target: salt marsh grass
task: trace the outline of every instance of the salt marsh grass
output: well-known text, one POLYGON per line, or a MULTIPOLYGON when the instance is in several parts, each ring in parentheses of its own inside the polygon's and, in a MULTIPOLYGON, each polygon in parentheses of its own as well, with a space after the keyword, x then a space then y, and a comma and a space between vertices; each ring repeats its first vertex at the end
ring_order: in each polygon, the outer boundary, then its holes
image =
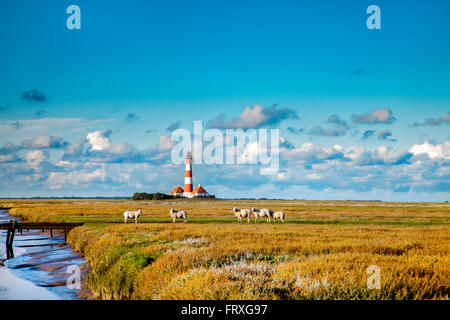
POLYGON ((449 222, 450 206, 445 203, 324 202, 316 201, 260 201, 194 200, 179 199, 172 201, 145 201, 105 200, 11 201, 11 213, 32 221, 82 221, 86 224, 71 231, 68 240, 74 248, 85 256, 90 271, 86 283, 97 298, 104 299, 448 299, 450 288, 449 222), (238 223, 230 209, 234 207, 265 207, 286 212, 286 223, 238 223), (183 208, 190 213, 192 220, 187 224, 172 224, 168 213, 170 207, 183 208), (371 265, 379 266, 381 273, 381 289, 367 288, 367 268, 371 265), (122 211, 143 208, 142 220, 137 224, 120 224, 122 211))

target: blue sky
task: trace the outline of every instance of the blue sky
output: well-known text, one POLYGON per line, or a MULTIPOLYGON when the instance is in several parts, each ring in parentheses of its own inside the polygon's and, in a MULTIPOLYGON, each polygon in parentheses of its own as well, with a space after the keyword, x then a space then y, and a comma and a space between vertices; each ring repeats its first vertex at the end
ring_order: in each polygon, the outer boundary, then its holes
POLYGON ((450 185, 449 155, 450 65, 450 5, 448 1, 100 1, 8 1, 0 4, 0 149, 0 196, 127 195, 135 191, 170 191, 174 185, 182 183, 183 169, 171 165, 164 136, 170 135, 169 126, 179 122, 180 127, 192 129, 194 120, 212 121, 223 113, 229 121, 241 119, 245 108, 276 106, 269 122, 290 145, 281 152, 280 176, 270 178, 260 175, 258 166, 204 166, 195 168, 199 182, 220 197, 277 197, 317 199, 362 199, 443 201, 449 199, 450 185), (68 30, 66 9, 71 3, 81 7, 81 30, 68 30), (381 30, 368 30, 366 8, 375 3, 381 8, 381 30), (88 134, 99 130, 110 149, 93 154, 93 146, 88 134), (316 156, 321 153, 335 154, 329 158, 316 156), (284 117, 282 110, 297 115, 284 117))

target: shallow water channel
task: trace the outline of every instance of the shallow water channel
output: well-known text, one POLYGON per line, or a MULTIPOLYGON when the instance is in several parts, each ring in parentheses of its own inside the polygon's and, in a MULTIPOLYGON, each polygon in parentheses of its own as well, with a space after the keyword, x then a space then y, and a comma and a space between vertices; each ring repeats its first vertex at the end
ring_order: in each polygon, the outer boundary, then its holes
MULTIPOLYGON (((68 278, 74 274, 69 267, 74 265, 79 267, 84 263, 84 259, 78 254, 73 252, 71 246, 64 244, 64 235, 53 231, 53 237, 51 237, 49 232, 43 232, 40 230, 34 230, 24 231, 21 233, 16 231, 13 243, 14 258, 6 259, 7 255, 5 246, 7 230, 0 230, 0 300, 26 300, 79 299, 78 294, 78 290, 66 285, 68 278)), ((20 221, 19 219, 9 215, 7 210, 0 210, 0 223, 6 223, 12 220, 20 221)))

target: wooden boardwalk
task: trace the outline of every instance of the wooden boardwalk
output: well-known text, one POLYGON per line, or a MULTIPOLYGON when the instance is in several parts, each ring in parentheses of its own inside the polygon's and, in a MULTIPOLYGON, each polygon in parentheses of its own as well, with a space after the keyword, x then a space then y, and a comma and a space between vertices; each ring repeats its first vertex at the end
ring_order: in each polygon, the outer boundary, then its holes
POLYGON ((16 230, 22 234, 23 230, 37 229, 42 231, 49 230, 52 238, 53 236, 53 230, 64 230, 64 241, 67 242, 67 232, 71 230, 72 228, 83 225, 83 223, 62 223, 40 222, 35 223, 31 222, 21 222, 10 220, 10 223, 0 223, 0 230, 8 230, 6 239, 6 243, 7 259, 11 258, 14 256, 12 247, 13 243, 14 237, 16 230))

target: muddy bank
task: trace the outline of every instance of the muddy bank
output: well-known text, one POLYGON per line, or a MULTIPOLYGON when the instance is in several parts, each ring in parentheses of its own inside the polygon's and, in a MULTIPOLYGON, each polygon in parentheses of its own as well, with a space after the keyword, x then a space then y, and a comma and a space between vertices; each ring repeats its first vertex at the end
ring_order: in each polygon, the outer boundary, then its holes
MULTIPOLYGON (((39 230, 29 230, 22 233, 16 232, 13 244, 14 258, 6 260, 6 250, 5 246, 6 230, 0 230, 0 299, 80 299, 87 296, 86 292, 73 288, 67 287, 67 281, 74 272, 70 272, 69 266, 73 266, 83 268, 84 260, 79 254, 73 252, 71 246, 64 244, 64 235, 54 232, 52 238, 49 232, 43 232, 39 230)), ((14 220, 20 221, 17 218, 10 216, 6 210, 0 210, 0 224, 14 220)))

